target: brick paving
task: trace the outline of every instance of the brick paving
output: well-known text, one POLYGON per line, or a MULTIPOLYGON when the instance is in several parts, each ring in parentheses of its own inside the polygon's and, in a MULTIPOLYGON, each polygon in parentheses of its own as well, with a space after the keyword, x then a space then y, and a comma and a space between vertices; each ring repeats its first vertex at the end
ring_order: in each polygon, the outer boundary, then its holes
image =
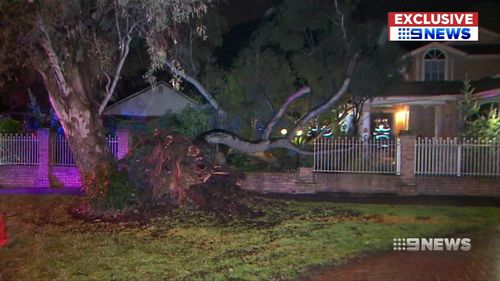
POLYGON ((441 252, 431 251, 406 252, 392 251, 385 252, 368 257, 352 261, 342 265, 326 267, 313 270, 308 274, 298 279, 302 281, 500 281, 500 224, 489 229, 467 235, 458 235, 453 237, 466 237, 471 238, 472 247, 470 251, 445 251, 441 252))

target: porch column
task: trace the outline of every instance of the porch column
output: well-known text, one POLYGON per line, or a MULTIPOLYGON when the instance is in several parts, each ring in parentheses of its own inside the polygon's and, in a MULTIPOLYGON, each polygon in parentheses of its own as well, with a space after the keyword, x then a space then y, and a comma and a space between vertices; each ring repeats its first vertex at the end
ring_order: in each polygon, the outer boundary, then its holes
POLYGON ((49 188, 50 186, 49 172, 50 164, 49 129, 40 129, 37 131, 38 145, 38 164, 37 177, 35 181, 35 187, 42 188, 49 188))
POLYGON ((363 140, 367 140, 370 138, 371 132, 370 133, 371 127, 370 129, 371 120, 370 116, 371 112, 371 105, 369 102, 365 102, 363 106, 362 111, 361 119, 358 126, 359 126, 359 132, 363 140))

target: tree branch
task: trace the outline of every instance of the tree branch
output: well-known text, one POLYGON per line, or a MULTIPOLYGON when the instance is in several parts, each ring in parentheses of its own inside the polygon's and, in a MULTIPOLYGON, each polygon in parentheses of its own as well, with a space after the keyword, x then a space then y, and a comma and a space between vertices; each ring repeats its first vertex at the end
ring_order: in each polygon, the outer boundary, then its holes
MULTIPOLYGON (((351 81, 351 77, 357 60, 358 54, 356 53, 351 60, 347 69, 344 81, 340 89, 327 101, 310 112, 300 119, 292 130, 288 134, 286 138, 273 139, 263 138, 257 142, 251 142, 229 132, 222 130, 213 130, 205 133, 199 136, 208 143, 213 145, 218 144, 222 144, 230 147, 244 153, 253 154, 277 148, 282 148, 293 151, 302 155, 313 155, 315 152, 303 150, 294 145, 291 141, 295 135, 297 130, 305 125, 315 117, 329 109, 346 93, 351 81)), ((287 106, 299 97, 310 91, 309 87, 305 87, 293 94, 282 107, 277 115, 271 121, 266 128, 265 134, 268 135, 275 123, 286 110, 287 106)), ((332 151, 324 151, 323 153, 328 153, 332 151)))
POLYGON ((314 118, 320 114, 328 110, 346 93, 351 81, 351 77, 354 70, 355 66, 358 56, 357 52, 351 60, 347 69, 346 76, 343 83, 341 87, 329 100, 315 108, 299 120, 296 124, 288 133, 288 139, 290 140, 294 138, 298 130, 303 127, 314 118))
POLYGON ((192 84, 207 100, 217 111, 219 115, 226 116, 225 112, 219 103, 209 91, 195 78, 180 70, 173 65, 172 62, 167 61, 166 64, 168 66, 172 73, 178 76, 192 84))
POLYGON ((222 144, 244 153, 253 154, 266 151, 271 149, 280 148, 284 148, 293 151, 302 155, 313 155, 313 152, 303 150, 297 147, 290 142, 286 139, 282 138, 273 140, 261 140, 257 142, 253 142, 243 139, 236 135, 230 132, 223 130, 214 130, 203 134, 201 137, 208 143, 214 145, 218 144, 222 144))
MULTIPOLYGON (((257 142, 252 142, 241 138, 233 133, 223 130, 212 130, 201 135, 200 137, 208 143, 213 145, 222 144, 232 148, 240 152, 248 154, 254 154, 264 152, 272 149, 281 148, 289 150, 305 156, 310 156, 314 155, 314 152, 301 149, 285 138, 281 138, 272 140, 261 140, 257 142)), ((317 153, 323 154, 330 153, 334 151, 346 151, 351 149, 337 149, 333 150, 325 150, 317 153)))
POLYGON ((343 12, 339 9, 337 0, 335 0, 335 8, 336 12, 339 17, 339 25, 342 33, 342 37, 347 47, 349 44, 345 27, 344 20, 344 16, 343 12))
POLYGON ((37 26, 43 35, 40 41, 42 48, 47 56, 50 67, 54 73, 54 78, 58 86, 64 97, 67 97, 72 92, 68 86, 65 78, 63 74, 61 69, 61 65, 58 57, 52 45, 51 41, 50 36, 41 17, 39 15, 37 21, 37 26))
MULTIPOLYGON (((108 80, 106 87, 106 94, 104 98, 99 107, 98 115, 101 115, 105 109, 109 101, 113 95, 118 82, 120 78, 120 75, 124 64, 129 52, 130 43, 132 39, 132 33, 137 25, 137 23, 134 23, 123 37, 120 38, 120 55, 113 79, 110 79, 109 75, 105 74, 108 80)), ((117 27, 119 30, 119 25, 117 20, 117 27)), ((119 36, 122 34, 118 31, 119 36)))
POLYGON ((261 138, 263 140, 268 140, 271 134, 274 127, 282 117, 288 108, 294 101, 303 96, 309 93, 310 93, 311 88, 307 86, 300 89, 291 95, 281 107, 277 113, 275 115, 269 122, 266 127, 261 138))

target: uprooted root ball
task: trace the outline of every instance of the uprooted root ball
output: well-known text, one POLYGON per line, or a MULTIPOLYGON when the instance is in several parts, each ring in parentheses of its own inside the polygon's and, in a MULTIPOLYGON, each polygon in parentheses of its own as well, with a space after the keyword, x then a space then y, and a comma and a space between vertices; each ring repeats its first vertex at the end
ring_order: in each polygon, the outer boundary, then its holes
POLYGON ((160 205, 165 204, 172 204, 177 206, 237 215, 249 214, 249 208, 243 204, 243 200, 248 194, 240 188, 243 178, 243 174, 222 165, 215 165, 211 160, 211 152, 209 148, 195 144, 187 138, 155 130, 154 135, 144 135, 138 136, 138 141, 130 154, 125 160, 125 164, 131 179, 135 185, 141 187, 142 191, 141 197, 144 202, 160 205))

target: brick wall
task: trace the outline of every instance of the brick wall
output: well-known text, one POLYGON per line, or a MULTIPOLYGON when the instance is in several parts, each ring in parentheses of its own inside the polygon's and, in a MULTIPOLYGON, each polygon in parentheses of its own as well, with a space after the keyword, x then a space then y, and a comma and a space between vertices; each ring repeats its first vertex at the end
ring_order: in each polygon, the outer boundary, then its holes
POLYGON ((78 188, 82 186, 81 176, 77 168, 75 167, 53 166, 50 170, 50 182, 52 187, 78 187, 78 188))
POLYGON ((400 177, 393 175, 369 174, 355 174, 333 173, 320 173, 315 175, 316 185, 316 192, 337 192, 360 193, 397 193, 398 191, 397 187, 400 182, 400 177))
MULTIPOLYGON (((50 166, 50 154, 49 131, 46 129, 37 130, 38 144, 38 155, 39 165, 0 165, 0 187, 32 187, 36 188, 59 187, 81 187, 81 176, 76 167, 54 166, 50 166)), ((125 130, 120 130, 117 132, 118 144, 118 153, 117 158, 121 159, 126 156, 129 150, 129 132, 125 130)))
POLYGON ((245 187, 251 190, 263 193, 309 193, 314 192, 314 187, 309 184, 304 180, 300 178, 299 173, 291 172, 264 172, 260 173, 246 173, 245 187))
POLYGON ((300 172, 294 173, 287 172, 281 173, 247 173, 247 177, 244 185, 246 189, 262 193, 306 193, 329 192, 339 192, 373 194, 382 193, 387 194, 410 195, 443 195, 466 196, 479 196, 500 197, 500 187, 499 180, 494 178, 439 177, 423 176, 417 176, 411 193, 409 192, 405 184, 400 176, 392 175, 368 174, 321 173, 315 173, 311 172, 308 180, 304 180, 304 175, 300 175, 300 172))
POLYGON ((500 197, 500 179, 496 178, 470 177, 443 177, 421 176, 416 176, 417 194, 434 195, 447 195, 470 196, 485 196, 500 197))
POLYGON ((415 137, 404 132, 400 136, 401 151, 400 160, 400 175, 332 173, 318 173, 309 168, 301 168, 295 173, 248 173, 244 188, 264 193, 305 193, 328 192, 367 193, 373 194, 382 193, 405 195, 446 195, 469 196, 485 196, 500 197, 500 180, 496 178, 447 177, 415 176, 414 170, 415 156, 415 137))
POLYGON ((38 166, 14 165, 10 165, 6 166, 2 165, 0 167, 0 187, 34 187, 37 176, 38 166))

